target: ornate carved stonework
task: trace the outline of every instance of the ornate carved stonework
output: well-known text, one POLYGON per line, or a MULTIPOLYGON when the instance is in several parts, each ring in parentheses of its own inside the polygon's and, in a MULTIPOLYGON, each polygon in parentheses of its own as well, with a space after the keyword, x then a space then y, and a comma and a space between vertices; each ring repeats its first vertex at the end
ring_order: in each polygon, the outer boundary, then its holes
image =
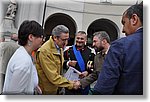
POLYGON ((16 12, 17 10, 17 5, 15 1, 13 0, 14 1, 11 0, 8 6, 7 10, 6 15, 3 20, 1 25, 0 26, 0 33, 1 37, 3 37, 7 40, 9 40, 10 36, 10 35, 15 33, 16 35, 17 31, 17 30, 15 26, 14 25, 16 12))

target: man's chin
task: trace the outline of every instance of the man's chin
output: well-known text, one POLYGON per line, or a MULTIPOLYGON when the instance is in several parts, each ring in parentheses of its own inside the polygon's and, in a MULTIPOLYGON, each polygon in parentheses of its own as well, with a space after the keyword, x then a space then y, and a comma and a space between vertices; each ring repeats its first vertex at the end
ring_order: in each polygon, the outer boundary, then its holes
POLYGON ((82 47, 84 45, 80 44, 75 44, 79 47, 82 47))

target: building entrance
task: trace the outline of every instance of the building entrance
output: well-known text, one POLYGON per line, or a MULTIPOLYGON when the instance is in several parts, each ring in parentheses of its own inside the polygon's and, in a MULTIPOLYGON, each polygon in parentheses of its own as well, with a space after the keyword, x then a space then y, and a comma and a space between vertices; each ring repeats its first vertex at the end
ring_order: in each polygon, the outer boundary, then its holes
POLYGON ((70 32, 70 38, 68 42, 68 46, 70 46, 74 44, 74 40, 76 31, 76 27, 77 29, 75 21, 68 15, 61 13, 56 13, 54 14, 49 16, 46 21, 44 26, 46 37, 47 35, 46 40, 50 39, 49 38, 49 37, 51 34, 53 28, 58 25, 65 25, 67 28, 68 26, 68 28, 70 32))
POLYGON ((117 39, 119 34, 119 29, 115 23, 110 20, 106 19, 100 19, 96 20, 90 24, 90 25, 87 30, 88 38, 88 44, 91 45, 92 43, 93 34, 98 31, 105 31, 109 34, 111 42, 117 39))

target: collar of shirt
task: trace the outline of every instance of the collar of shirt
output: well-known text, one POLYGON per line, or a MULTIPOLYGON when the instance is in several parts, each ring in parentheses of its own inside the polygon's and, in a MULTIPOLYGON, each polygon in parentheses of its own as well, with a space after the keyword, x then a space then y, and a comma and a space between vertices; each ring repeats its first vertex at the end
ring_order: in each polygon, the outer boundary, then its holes
POLYGON ((109 45, 108 48, 105 52, 103 51, 101 51, 102 56, 106 55, 107 54, 110 47, 109 45))
POLYGON ((105 53, 106 55, 108 53, 110 46, 109 46, 105 53))
POLYGON ((143 28, 143 26, 139 27, 136 31, 138 31, 138 30, 143 28))
POLYGON ((58 53, 60 54, 60 47, 55 43, 54 43, 58 53))

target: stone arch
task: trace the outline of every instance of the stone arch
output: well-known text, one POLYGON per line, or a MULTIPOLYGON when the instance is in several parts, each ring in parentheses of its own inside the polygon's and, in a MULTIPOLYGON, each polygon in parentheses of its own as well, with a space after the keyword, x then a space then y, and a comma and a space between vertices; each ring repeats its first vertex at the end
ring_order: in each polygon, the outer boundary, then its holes
POLYGON ((72 17, 66 14, 62 13, 57 13, 50 15, 47 19, 44 26, 45 33, 47 36, 47 40, 51 34, 53 28, 58 25, 65 25, 67 28, 68 26, 68 28, 70 32, 70 38, 68 42, 68 46, 73 45, 74 44, 74 40, 76 32, 77 27, 76 23, 72 17))
POLYGON ((87 30, 88 38, 88 44, 91 45, 92 43, 93 33, 97 32, 98 31, 105 31, 109 34, 111 42, 117 39, 119 34, 119 29, 117 25, 112 21, 108 19, 102 18, 103 19, 99 19, 92 22, 89 26, 87 30))

